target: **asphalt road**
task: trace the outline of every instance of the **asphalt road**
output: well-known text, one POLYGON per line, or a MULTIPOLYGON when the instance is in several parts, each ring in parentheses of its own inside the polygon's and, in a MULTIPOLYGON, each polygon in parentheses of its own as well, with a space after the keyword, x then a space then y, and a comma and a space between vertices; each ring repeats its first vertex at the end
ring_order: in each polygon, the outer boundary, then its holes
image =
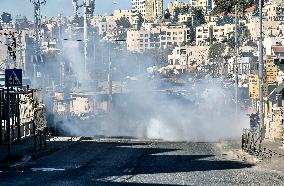
POLYGON ((38 158, 29 160, 19 166, 11 167, 5 170, 0 171, 0 185, 56 185, 60 186, 65 185, 165 185, 264 185, 283 185, 284 178, 278 173, 260 169, 252 164, 242 162, 232 156, 229 152, 223 151, 218 143, 181 143, 150 141, 124 141, 119 140, 109 141, 103 141, 83 140, 67 145, 72 142, 62 142, 66 147, 38 158))

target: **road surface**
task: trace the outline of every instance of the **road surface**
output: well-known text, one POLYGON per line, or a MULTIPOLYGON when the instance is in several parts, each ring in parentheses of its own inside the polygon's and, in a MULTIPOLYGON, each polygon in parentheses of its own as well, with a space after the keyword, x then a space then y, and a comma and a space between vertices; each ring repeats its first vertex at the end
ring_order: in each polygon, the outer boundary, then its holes
POLYGON ((34 159, 28 159, 24 163, 10 167, 5 170, 0 171, 0 186, 9 185, 56 185, 60 186, 65 185, 158 185, 260 185, 284 185, 283 178, 280 173, 260 169, 252 164, 242 162, 229 153, 221 149, 219 143, 167 142, 155 141, 123 140, 119 139, 111 140, 95 140, 87 138, 76 142, 62 142, 63 147, 55 151, 34 159))

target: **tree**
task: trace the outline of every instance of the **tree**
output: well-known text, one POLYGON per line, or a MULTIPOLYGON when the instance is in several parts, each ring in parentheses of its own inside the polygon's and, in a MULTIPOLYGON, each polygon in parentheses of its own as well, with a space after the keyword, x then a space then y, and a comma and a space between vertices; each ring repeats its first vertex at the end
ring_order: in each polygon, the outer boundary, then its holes
POLYGON ((137 29, 140 30, 144 21, 145 21, 143 18, 142 14, 140 13, 136 16, 138 16, 137 25, 137 29))
POLYGON ((223 57, 223 56, 225 49, 225 45, 221 43, 216 43, 212 45, 211 45, 209 49, 208 57, 209 59, 213 59, 215 61, 220 62, 223 57))
POLYGON ((189 40, 189 44, 194 42, 196 38, 196 27, 201 25, 205 23, 206 23, 204 13, 202 9, 196 8, 192 8, 191 10, 193 15, 192 18, 192 20, 188 20, 187 24, 186 24, 189 29, 189 34, 190 38, 189 40))
POLYGON ((178 21, 178 17, 181 13, 181 9, 179 8, 175 8, 174 12, 173 13, 172 21, 173 23, 177 23, 178 21))
POLYGON ((219 17, 216 21, 216 25, 219 26, 224 26, 226 24, 234 24, 235 22, 235 17, 234 16, 230 16, 226 15, 222 17, 219 17))
POLYGON ((5 23, 10 23, 12 21, 12 17, 10 13, 3 12, 3 14, 1 16, 2 21, 5 23))
MULTIPOLYGON (((246 27, 248 26, 240 25, 240 28, 239 26, 237 30, 238 36, 238 44, 237 42, 238 46, 244 45, 243 44, 243 43, 249 41, 251 39, 251 35, 249 29, 246 27)), ((227 42, 228 46, 232 49, 234 49, 236 44, 235 41, 235 34, 236 33, 232 32, 231 31, 230 36, 227 42)))
POLYGON ((130 28, 131 26, 131 22, 130 24, 129 19, 124 16, 119 19, 115 21, 117 25, 117 27, 118 27, 121 28, 119 27, 126 28, 130 28))
POLYGON ((234 13, 236 5, 237 5, 238 9, 238 12, 244 12, 246 8, 250 7, 254 4, 256 4, 256 0, 215 0, 215 5, 216 5, 213 11, 213 14, 225 13, 224 14, 234 13))
POLYGON ((194 8, 196 7, 192 8, 193 20, 192 26, 196 27, 201 25, 205 23, 206 23, 204 13, 202 9, 198 8, 194 8))
POLYGON ((171 15, 169 11, 169 9, 166 9, 164 12, 164 19, 170 19, 171 15))

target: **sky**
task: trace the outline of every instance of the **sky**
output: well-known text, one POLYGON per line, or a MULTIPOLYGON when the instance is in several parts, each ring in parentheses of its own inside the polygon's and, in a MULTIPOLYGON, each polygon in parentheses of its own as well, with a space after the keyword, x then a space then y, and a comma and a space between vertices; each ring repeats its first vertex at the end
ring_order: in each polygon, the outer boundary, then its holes
MULTIPOLYGON (((29 0, 0 0, 0 14, 2 14, 2 12, 8 12, 12 14, 13 16, 16 15, 22 15, 27 16, 30 20, 33 16, 33 7, 29 0)), ((59 14, 67 15, 72 15, 72 0, 47 0, 47 4, 42 8, 42 15, 47 17, 56 16, 59 14)), ((96 14, 100 14, 101 15, 105 14, 109 14, 114 11, 113 10, 117 8, 124 9, 130 9, 131 7, 131 0, 115 0, 119 3, 115 7, 113 3, 114 0, 96 0, 96 14)), ((163 0, 166 7, 167 3, 171 1, 172 0, 163 0)))

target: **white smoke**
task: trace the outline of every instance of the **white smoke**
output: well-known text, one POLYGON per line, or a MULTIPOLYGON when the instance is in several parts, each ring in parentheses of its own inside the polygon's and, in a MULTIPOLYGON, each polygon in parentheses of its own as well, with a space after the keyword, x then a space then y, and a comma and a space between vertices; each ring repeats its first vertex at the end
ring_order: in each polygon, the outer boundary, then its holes
MULTIPOLYGON (((111 113, 106 117, 100 119, 96 118, 84 121, 78 120, 69 120, 58 126, 68 134, 79 136, 92 136, 96 135, 115 136, 129 136, 143 139, 147 138, 152 139, 160 139, 168 141, 215 141, 226 138, 233 138, 240 137, 242 131, 249 123, 249 119, 245 111, 240 109, 236 115, 236 107, 233 98, 232 92, 223 88, 220 82, 213 79, 192 83, 182 87, 171 86, 166 88, 174 91, 170 93, 166 91, 159 92, 160 83, 147 78, 147 74, 144 74, 144 79, 141 75, 136 82, 129 83, 128 87, 131 93, 120 97, 114 97, 113 108, 111 113)), ((72 42, 64 46, 64 56, 71 64, 71 68, 81 82, 86 78, 84 71, 84 56, 80 50, 78 44, 72 42)), ((125 71, 124 76, 132 76, 138 71, 134 64, 138 59, 132 55, 125 54, 124 59, 117 57, 112 58, 113 64, 120 64, 125 71)), ((106 59, 109 52, 107 47, 100 47, 106 59)), ((142 60, 149 60, 148 55, 142 60)), ((97 57, 100 61, 102 58, 97 55, 97 57)))
MULTIPOLYGON (((114 108, 110 117, 99 122, 95 120, 87 123, 78 122, 68 123, 64 124, 65 130, 74 135, 87 136, 101 135, 110 136, 129 136, 144 139, 161 139, 167 141, 216 141, 221 139, 234 138, 240 137, 243 128, 247 127, 249 120, 244 111, 239 109, 237 116, 235 111, 236 107, 231 97, 230 91, 226 91, 218 85, 211 85, 200 83, 198 88, 193 93, 191 88, 187 95, 180 95, 175 98, 164 93, 158 93, 140 89, 130 96, 125 96, 116 101, 117 108, 114 108)), ((141 84, 140 88, 149 88, 150 87, 141 84)))

